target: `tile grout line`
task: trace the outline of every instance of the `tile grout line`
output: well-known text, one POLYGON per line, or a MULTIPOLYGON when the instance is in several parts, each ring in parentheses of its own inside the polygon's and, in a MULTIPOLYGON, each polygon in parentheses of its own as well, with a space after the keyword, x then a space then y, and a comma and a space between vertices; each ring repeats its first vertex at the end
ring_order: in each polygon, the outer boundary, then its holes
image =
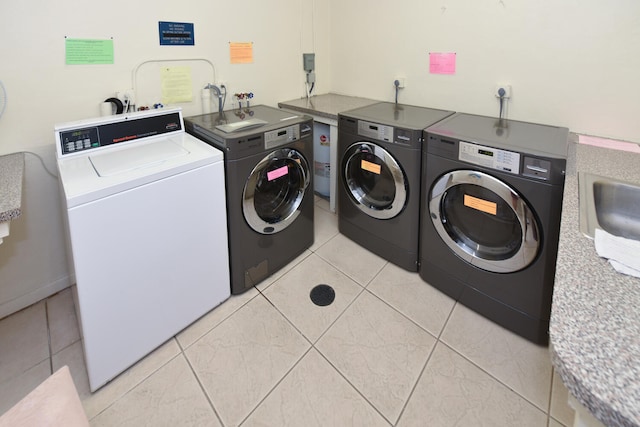
POLYGON ((547 420, 547 426, 549 427, 552 418, 551 413, 551 407, 553 399, 554 379, 555 369, 552 364, 551 375, 551 380, 549 388, 548 410, 547 415, 548 415, 547 420))
MULTIPOLYGON (((489 376, 496 381, 510 390, 535 408, 543 412, 548 417, 550 417, 550 403, 548 411, 546 411, 527 398, 507 384, 480 366, 472 360, 454 348, 446 342, 441 339, 442 336, 450 319, 452 316, 456 306, 462 303, 456 301, 437 339, 441 343, 454 352, 489 376)), ((553 374, 551 380, 551 388, 553 383, 553 374)), ((551 399, 551 393, 549 396, 549 404, 551 399)), ((553 373, 553 367, 552 369, 552 375, 553 373)))
MULTIPOLYGON (((181 355, 181 352, 172 357, 171 357, 163 364, 138 381, 131 385, 132 386, 120 394, 101 410, 94 415, 89 421, 92 421, 115 405, 118 402, 146 381, 148 380, 159 371, 172 362, 181 355)), ((149 353, 125 370, 117 375, 108 382, 90 394, 92 395, 99 392, 101 388, 106 386, 128 371, 156 350, 175 338, 175 336, 166 341, 150 353, 149 353)), ((179 345, 176 339, 176 343, 179 345)))
MULTIPOLYGON (((422 373, 423 367, 412 389, 412 390, 404 404, 396 423, 391 422, 367 397, 363 395, 361 391, 333 364, 316 346, 316 345, 320 340, 347 311, 356 301, 362 294, 366 293, 380 300, 386 304, 386 302, 382 300, 365 287, 362 288, 362 289, 340 314, 326 329, 314 343, 312 343, 312 346, 341 377, 387 422, 393 427, 398 422, 411 395, 422 373)), ((393 310, 406 318, 404 315, 391 306, 388 306, 393 310)), ((427 361, 429 360, 435 347, 435 343, 434 346, 431 350, 427 361)), ((379 275, 384 267, 371 280, 369 284, 379 275)), ((424 331, 428 334, 433 337, 433 335, 427 331, 424 331)))
MULTIPOLYGON (((423 326, 418 323, 406 314, 401 311, 392 305, 380 296, 375 293, 367 288, 364 290, 394 311, 399 314, 411 323, 437 340, 438 340, 443 331, 445 326, 449 319, 453 310, 448 314, 446 319, 443 325, 441 330, 437 336, 423 326)), ((455 307, 455 304, 452 306, 455 307)))
POLYGON ((438 341, 469 363, 509 390, 529 404, 539 411, 548 416, 548 413, 526 397, 512 387, 502 381, 483 368, 448 344, 445 342, 440 340, 438 341))
MULTIPOLYGON (((333 368, 336 373, 342 377, 351 388, 359 395, 386 421, 393 426, 394 424, 387 419, 378 409, 375 405, 366 398, 357 387, 348 380, 342 373, 316 346, 316 345, 331 328, 344 314, 367 289, 338 269, 339 272, 362 288, 361 290, 336 318, 314 342, 311 342, 280 310, 264 295, 263 296, 285 319, 295 330, 299 332, 306 341, 310 343, 311 346, 294 366, 295 366, 313 349, 333 368)), ((291 370, 289 370, 268 393, 267 396, 272 393, 275 389, 284 379, 288 375, 291 370)), ((241 423, 241 424, 245 422, 251 413, 253 413, 264 400, 264 398, 241 423)), ((321 257, 323 261, 332 266, 333 264, 321 257)))
MULTIPOLYGON (((330 323, 322 334, 313 342, 292 322, 262 291, 258 289, 259 292, 274 309, 283 316, 286 321, 297 331, 301 334, 301 336, 313 346, 323 337, 326 333, 358 298, 366 289, 366 288, 336 267, 327 260, 319 256, 320 260, 327 264, 333 268, 348 279, 352 281, 361 288, 350 303, 340 312, 334 321, 330 323)), ((270 287, 276 283, 277 281, 268 286, 270 287)), ((263 289, 266 291, 267 288, 263 289)))
MULTIPOLYGON (((216 417, 222 426, 226 426, 225 425, 213 402, 210 397, 192 365, 191 362, 185 353, 185 350, 176 337, 174 336, 176 342, 180 351, 179 355, 181 355, 185 360, 197 382, 201 390, 214 413, 216 417)), ((220 322, 217 326, 223 322, 226 318, 220 322)))
MULTIPOLYGON (((408 396, 403 405, 397 420, 396 419, 396 424, 401 420, 403 416, 407 406, 413 395, 417 387, 436 348, 440 342, 440 338, 445 329, 447 324, 451 317, 455 307, 459 303, 455 301, 445 321, 442 326, 440 331, 437 337, 435 337, 435 342, 418 376, 408 396)), ((433 336, 431 333, 397 310, 393 306, 389 306, 396 311, 426 332, 430 335, 433 336)))
POLYGON ((195 339, 185 347, 183 347, 178 338, 178 335, 195 324, 203 317, 210 313, 228 300, 226 300, 221 303, 202 316, 201 318, 197 319, 173 336, 177 343, 179 347, 182 351, 189 349, 191 347, 204 337, 220 326, 223 323, 246 305, 252 301, 259 295, 260 295, 260 291, 258 289, 258 293, 240 305, 226 316, 205 332, 201 335, 195 339))
POLYGON ((263 403, 287 377, 301 362, 312 349, 314 348, 312 344, 293 365, 284 374, 275 384, 255 406, 254 408, 250 410, 248 414, 242 419, 238 425, 240 426, 248 420, 248 419, 263 403))
POLYGON ((397 420, 396 421, 395 426, 401 420, 403 416, 407 406, 413 395, 419 383, 434 352, 440 342, 437 338, 430 352, 414 384, 413 385, 409 394, 403 405, 397 420))
POLYGON ((45 298, 45 316, 47 331, 48 349, 49 355, 48 360, 49 358, 49 375, 53 375, 53 357, 51 339, 51 330, 49 322, 49 298, 45 298))
POLYGON ((360 396, 361 396, 363 400, 369 404, 373 410, 377 412, 385 421, 389 423, 389 425, 394 426, 394 423, 388 420, 386 416, 365 396, 362 393, 334 364, 317 348, 313 344, 313 347, 318 353, 334 370, 339 376, 343 378, 346 383, 360 396))

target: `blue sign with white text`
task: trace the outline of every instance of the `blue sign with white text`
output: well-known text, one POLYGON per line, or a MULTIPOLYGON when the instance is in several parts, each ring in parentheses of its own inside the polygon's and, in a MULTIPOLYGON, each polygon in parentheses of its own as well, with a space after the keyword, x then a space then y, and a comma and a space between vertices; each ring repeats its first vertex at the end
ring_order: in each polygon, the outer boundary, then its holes
POLYGON ((194 45, 194 23, 187 23, 169 22, 159 21, 159 33, 160 45, 194 45))

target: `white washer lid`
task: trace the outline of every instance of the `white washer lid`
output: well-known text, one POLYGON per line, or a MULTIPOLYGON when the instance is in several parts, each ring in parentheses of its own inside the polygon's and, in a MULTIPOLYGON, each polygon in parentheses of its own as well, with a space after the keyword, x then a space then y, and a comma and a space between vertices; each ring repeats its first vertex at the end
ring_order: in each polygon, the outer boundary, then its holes
POLYGON ((183 147, 170 140, 163 140, 148 144, 142 145, 135 147, 129 147, 125 150, 110 151, 98 153, 94 155, 90 155, 89 159, 99 176, 106 177, 157 164, 169 159, 189 154, 189 152, 183 147))

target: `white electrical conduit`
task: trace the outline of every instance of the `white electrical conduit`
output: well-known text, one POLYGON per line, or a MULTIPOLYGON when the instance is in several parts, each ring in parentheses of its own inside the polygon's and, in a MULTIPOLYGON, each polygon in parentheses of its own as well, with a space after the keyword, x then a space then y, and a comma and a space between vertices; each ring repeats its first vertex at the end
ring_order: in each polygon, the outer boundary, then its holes
POLYGON ((209 60, 204 58, 187 58, 183 59, 154 59, 145 61, 139 64, 133 69, 132 74, 132 87, 134 95, 137 99, 137 77, 139 69, 143 66, 152 63, 159 63, 157 64, 168 62, 182 62, 195 61, 204 62, 210 65, 212 70, 212 82, 216 83, 216 78, 215 67, 213 63, 209 60))

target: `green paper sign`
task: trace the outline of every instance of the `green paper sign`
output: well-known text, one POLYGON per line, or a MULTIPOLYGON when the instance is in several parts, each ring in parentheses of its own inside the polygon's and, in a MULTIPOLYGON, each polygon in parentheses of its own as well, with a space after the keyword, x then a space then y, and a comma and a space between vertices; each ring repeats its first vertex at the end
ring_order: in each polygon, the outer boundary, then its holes
POLYGON ((114 51, 112 39, 73 39, 65 38, 65 59, 67 65, 105 64, 114 64, 114 51))

